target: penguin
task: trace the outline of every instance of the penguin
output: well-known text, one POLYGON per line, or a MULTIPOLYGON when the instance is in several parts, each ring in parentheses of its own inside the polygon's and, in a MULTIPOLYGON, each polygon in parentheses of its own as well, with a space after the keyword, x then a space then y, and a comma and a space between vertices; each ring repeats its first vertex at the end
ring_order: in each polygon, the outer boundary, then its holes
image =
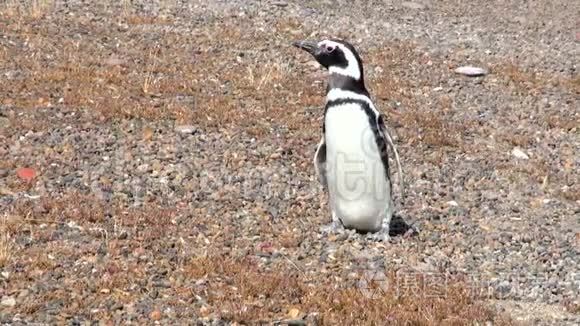
POLYGON ((294 41, 293 45, 313 56, 329 73, 327 87, 321 138, 316 150, 313 161, 317 178, 329 196, 329 203, 332 221, 329 225, 323 227, 323 231, 337 231, 342 228, 355 230, 360 233, 364 233, 377 240, 389 240, 389 226, 394 210, 387 144, 392 148, 397 161, 400 183, 403 190, 402 171, 398 153, 384 123, 384 115, 377 110, 365 85, 363 63, 360 56, 352 44, 340 39, 326 39, 318 42, 308 41, 294 41))

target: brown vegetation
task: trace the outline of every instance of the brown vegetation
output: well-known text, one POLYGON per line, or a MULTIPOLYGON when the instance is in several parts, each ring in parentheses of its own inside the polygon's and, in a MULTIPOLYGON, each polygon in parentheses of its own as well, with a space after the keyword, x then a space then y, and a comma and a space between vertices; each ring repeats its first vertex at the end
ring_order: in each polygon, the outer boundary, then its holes
MULTIPOLYGON (((179 307, 200 295, 206 299, 204 304, 195 306, 195 314, 202 317, 217 317, 243 324, 301 319, 306 316, 324 325, 331 325, 344 322, 380 325, 387 321, 392 324, 445 325, 461 325, 476 322, 492 321, 497 325, 507 325, 513 323, 487 307, 468 292, 468 284, 457 277, 427 283, 425 276, 414 273, 415 278, 408 288, 401 284, 395 287, 398 274, 394 271, 388 272, 388 288, 361 272, 344 279, 340 270, 324 275, 306 273, 293 263, 266 268, 258 264, 259 257, 251 255, 243 257, 231 256, 228 247, 215 246, 202 255, 187 254, 184 247, 177 247, 180 252, 177 261, 162 260, 154 264, 170 271, 167 276, 172 280, 166 293, 175 297, 175 307, 179 307), (364 286, 356 285, 365 280, 364 286)), ((168 234, 179 235, 179 231, 172 223, 159 224, 160 220, 170 220, 185 213, 178 210, 160 209, 154 206, 132 209, 117 207, 107 207, 95 197, 74 192, 57 199, 43 200, 40 206, 22 202, 3 218, 0 252, 3 264, 28 265, 22 274, 12 276, 12 282, 45 275, 61 275, 68 286, 78 288, 75 293, 93 292, 91 296, 71 297, 60 287, 53 292, 36 295, 33 301, 20 305, 16 311, 26 314, 33 314, 43 307, 42 303, 64 300, 63 317, 76 316, 98 302, 113 300, 119 304, 131 304, 139 294, 134 286, 148 276, 149 260, 168 248, 162 241, 168 234), (79 236, 88 233, 101 239, 101 244, 92 242, 87 246, 71 247, 66 239, 61 239, 54 233, 59 223, 67 223, 68 227, 79 229, 79 236), (73 281, 70 271, 59 264, 57 258, 62 255, 95 268, 91 274, 73 281), (11 239, 30 234, 46 245, 13 250, 11 239), (121 236, 127 230, 134 235, 129 240, 121 236), (127 253, 136 259, 126 259, 127 253)), ((296 246, 295 240, 281 234, 280 241, 290 248, 296 246)), ((101 311, 94 316, 105 321, 112 317, 111 312, 101 311)), ((210 225, 200 217, 194 217, 202 225, 210 225)), ((189 243, 189 247, 203 245, 203 237, 200 243, 189 243)), ((213 238, 221 237, 218 232, 213 238)), ((242 242, 235 245, 246 245, 242 242)))
POLYGON ((461 325, 476 322, 492 321, 497 325, 511 324, 508 320, 500 317, 468 295, 464 284, 456 279, 450 284, 427 284, 424 277, 417 277, 416 292, 410 287, 407 291, 391 286, 388 290, 384 285, 398 283, 396 273, 390 273, 386 280, 376 281, 372 279, 365 280, 364 276, 358 275, 352 281, 367 281, 365 292, 353 285, 339 285, 331 279, 321 280, 314 275, 309 277, 301 275, 299 271, 269 271, 261 270, 249 260, 234 261, 228 260, 224 261, 215 256, 195 259, 189 266, 189 272, 192 277, 207 281, 210 308, 203 308, 204 313, 216 313, 240 323, 268 322, 281 315, 287 315, 290 320, 312 311, 322 312, 317 321, 325 325, 333 325, 341 323, 352 324, 381 325, 386 322, 395 325, 461 325), (430 296, 425 293, 440 293, 442 296, 430 296))

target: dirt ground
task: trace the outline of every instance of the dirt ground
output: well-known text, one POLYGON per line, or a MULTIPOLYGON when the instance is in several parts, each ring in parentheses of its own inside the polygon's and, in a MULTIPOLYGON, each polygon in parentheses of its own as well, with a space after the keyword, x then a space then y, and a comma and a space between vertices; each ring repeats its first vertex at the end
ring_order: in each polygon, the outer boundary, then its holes
POLYGON ((577 325, 580 321, 580 276, 577 265, 580 245, 580 81, 578 66, 580 55, 579 7, 572 1, 245 1, 105 1, 9 0, 0 4, 0 321, 4 324, 198 324, 513 325, 577 325), (319 228, 330 221, 327 199, 315 177, 312 159, 321 132, 326 72, 290 43, 302 39, 319 40, 328 37, 344 38, 354 44, 364 60, 366 84, 395 136, 408 187, 404 201, 395 187, 397 211, 388 243, 373 242, 356 233, 324 234, 319 228), (457 66, 474 65, 488 70, 484 77, 468 77, 455 73, 457 66))

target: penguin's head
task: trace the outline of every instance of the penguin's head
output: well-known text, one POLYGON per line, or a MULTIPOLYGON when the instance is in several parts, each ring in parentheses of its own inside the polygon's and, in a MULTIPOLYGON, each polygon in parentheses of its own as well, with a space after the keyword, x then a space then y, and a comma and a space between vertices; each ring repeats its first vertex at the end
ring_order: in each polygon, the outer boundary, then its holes
POLYGON ((309 53, 323 66, 328 69, 331 74, 337 74, 351 78, 357 81, 362 80, 363 76, 363 66, 361 58, 353 46, 349 43, 343 40, 335 39, 327 39, 318 42, 308 41, 299 41, 293 42, 294 46, 303 50, 309 53))

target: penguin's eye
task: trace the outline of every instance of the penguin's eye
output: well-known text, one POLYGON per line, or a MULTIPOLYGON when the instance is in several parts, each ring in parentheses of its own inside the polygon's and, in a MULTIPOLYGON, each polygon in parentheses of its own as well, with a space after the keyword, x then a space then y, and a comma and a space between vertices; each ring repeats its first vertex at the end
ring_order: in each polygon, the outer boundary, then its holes
POLYGON ((329 53, 333 52, 335 49, 335 47, 333 46, 326 46, 326 52, 329 53))

